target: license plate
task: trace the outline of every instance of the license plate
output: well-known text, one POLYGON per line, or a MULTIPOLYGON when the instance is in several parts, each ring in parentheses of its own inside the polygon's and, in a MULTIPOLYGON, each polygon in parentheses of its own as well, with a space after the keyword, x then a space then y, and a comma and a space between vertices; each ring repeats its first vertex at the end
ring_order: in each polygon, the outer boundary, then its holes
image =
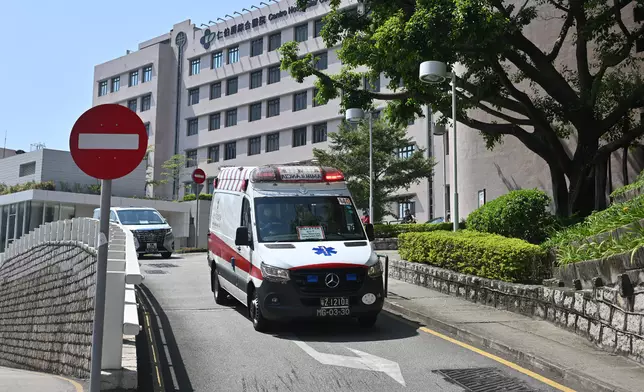
POLYGON ((347 297, 324 297, 320 298, 320 306, 323 307, 344 307, 349 306, 349 298, 347 297))
POLYGON ((321 317, 331 317, 344 316, 348 316, 350 315, 350 311, 349 307, 338 307, 334 308, 325 308, 317 309, 316 312, 316 316, 321 317))
POLYGON ((147 243, 146 248, 147 246, 147 250, 156 250, 157 248, 157 244, 155 243, 147 243))

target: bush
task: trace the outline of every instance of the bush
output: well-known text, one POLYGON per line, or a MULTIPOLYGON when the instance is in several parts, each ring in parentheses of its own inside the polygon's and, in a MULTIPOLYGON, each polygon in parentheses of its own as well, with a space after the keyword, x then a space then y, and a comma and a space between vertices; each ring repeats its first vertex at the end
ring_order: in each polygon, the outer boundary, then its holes
MULTIPOLYGON (((192 201, 196 200, 196 195, 194 194, 187 194, 183 197, 182 201, 192 201)), ((199 195, 199 200, 212 200, 212 195, 210 194, 206 194, 202 193, 200 194, 199 195)))
POLYGON ((452 230, 453 226, 452 223, 428 223, 424 224, 393 224, 389 225, 385 224, 374 224, 374 229, 376 238, 393 238, 398 237, 398 234, 410 232, 429 232, 437 230, 452 230))
POLYGON ((549 274, 546 252, 538 246, 516 238, 509 238, 498 235, 478 232, 469 230, 463 230, 458 232, 442 231, 436 231, 428 233, 404 233, 400 235, 398 247, 401 258, 407 261, 425 263, 462 273, 469 274, 485 278, 522 283, 538 283, 549 274))
POLYGON ((15 193, 33 189, 55 191, 55 183, 52 181, 40 182, 36 182, 32 181, 27 183, 12 185, 0 184, 0 195, 3 195, 15 193))
POLYGON ((547 237, 549 230, 555 222, 554 217, 547 210, 550 200, 547 194, 536 189, 512 191, 487 203, 471 213, 467 219, 467 228, 477 231, 501 235, 506 237, 519 238, 534 244, 542 243, 547 237))

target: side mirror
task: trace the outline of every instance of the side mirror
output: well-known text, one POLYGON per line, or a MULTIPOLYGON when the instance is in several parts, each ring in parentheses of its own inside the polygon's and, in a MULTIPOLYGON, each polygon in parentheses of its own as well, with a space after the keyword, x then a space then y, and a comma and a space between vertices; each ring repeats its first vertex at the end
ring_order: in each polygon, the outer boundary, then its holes
POLYGON ((240 246, 248 246, 250 245, 248 228, 246 227, 238 227, 236 230, 235 245, 240 246))
POLYGON ((366 234, 370 242, 375 240, 375 234, 374 225, 370 223, 365 225, 366 234))

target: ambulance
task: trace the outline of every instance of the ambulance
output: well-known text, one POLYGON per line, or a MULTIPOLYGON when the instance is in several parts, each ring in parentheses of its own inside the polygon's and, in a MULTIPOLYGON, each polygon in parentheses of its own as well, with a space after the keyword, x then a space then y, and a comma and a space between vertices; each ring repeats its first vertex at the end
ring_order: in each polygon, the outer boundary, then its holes
POLYGON ((374 325, 383 306, 384 297, 382 265, 373 249, 374 229, 372 224, 363 225, 357 212, 342 172, 333 168, 314 166, 270 166, 221 168, 214 182, 208 237, 208 264, 210 268, 211 286, 216 304, 225 304, 230 296, 246 306, 255 330, 264 331, 275 321, 303 319, 350 317, 357 319, 361 326, 370 327, 374 325))

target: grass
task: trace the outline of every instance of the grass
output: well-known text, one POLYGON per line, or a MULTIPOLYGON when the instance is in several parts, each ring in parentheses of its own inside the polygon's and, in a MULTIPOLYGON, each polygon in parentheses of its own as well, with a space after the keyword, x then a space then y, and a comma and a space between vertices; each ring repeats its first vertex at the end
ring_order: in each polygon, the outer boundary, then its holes
POLYGON ((632 190, 642 188, 644 187, 644 171, 642 171, 638 176, 635 182, 617 189, 610 195, 613 198, 624 194, 632 190))

